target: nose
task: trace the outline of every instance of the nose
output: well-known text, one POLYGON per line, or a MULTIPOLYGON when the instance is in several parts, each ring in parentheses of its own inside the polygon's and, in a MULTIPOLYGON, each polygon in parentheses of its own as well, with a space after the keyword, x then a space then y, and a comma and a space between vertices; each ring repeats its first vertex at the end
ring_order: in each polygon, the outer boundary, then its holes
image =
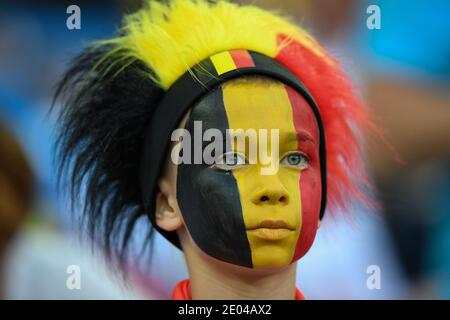
POLYGON ((289 202, 289 195, 286 189, 280 184, 276 184, 278 185, 266 186, 255 191, 252 195, 252 202, 259 205, 264 204, 269 204, 276 205, 274 204, 287 205, 289 202))

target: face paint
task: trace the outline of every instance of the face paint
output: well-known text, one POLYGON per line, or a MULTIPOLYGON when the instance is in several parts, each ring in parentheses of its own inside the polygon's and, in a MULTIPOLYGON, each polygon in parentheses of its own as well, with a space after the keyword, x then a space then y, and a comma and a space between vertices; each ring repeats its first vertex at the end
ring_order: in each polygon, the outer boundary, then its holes
MULTIPOLYGON (((195 121, 202 121, 204 131, 214 127, 225 133, 227 129, 244 130, 279 129, 279 150, 270 150, 273 144, 269 140, 266 146, 268 155, 279 152, 279 167, 274 175, 261 175, 261 167, 268 165, 259 162, 234 166, 232 170, 223 170, 223 166, 202 164, 182 164, 178 165, 177 184, 177 197, 187 229, 197 246, 209 255, 223 261, 247 267, 262 268, 282 267, 300 258, 309 248, 313 240, 319 217, 321 194, 320 171, 317 124, 311 109, 301 95, 280 83, 247 81, 230 83, 212 92, 194 106, 186 125, 186 130, 193 133, 195 121)), ((226 146, 234 152, 248 156, 248 148, 243 149, 235 143, 226 146)))

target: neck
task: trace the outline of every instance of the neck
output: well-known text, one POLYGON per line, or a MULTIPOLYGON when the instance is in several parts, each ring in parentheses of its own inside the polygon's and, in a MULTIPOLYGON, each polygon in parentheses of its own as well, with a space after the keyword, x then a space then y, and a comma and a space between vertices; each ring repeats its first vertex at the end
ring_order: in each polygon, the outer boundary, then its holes
POLYGON ((296 282, 296 262, 284 268, 278 269, 253 269, 241 267, 229 264, 212 258, 199 251, 199 249, 188 246, 183 246, 184 251, 188 267, 192 300, 199 300, 209 299, 214 300, 218 299, 223 300, 243 300, 247 299, 254 300, 292 300, 295 298, 296 282))

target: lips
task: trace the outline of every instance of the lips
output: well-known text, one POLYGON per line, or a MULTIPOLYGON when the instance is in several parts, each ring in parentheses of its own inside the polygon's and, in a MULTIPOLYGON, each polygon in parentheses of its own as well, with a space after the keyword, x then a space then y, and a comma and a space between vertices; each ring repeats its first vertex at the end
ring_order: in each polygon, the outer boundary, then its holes
POLYGON ((285 221, 281 220, 265 220, 261 222, 261 223, 254 227, 248 228, 246 229, 249 230, 253 230, 261 228, 272 229, 282 229, 295 230, 295 228, 289 226, 285 221))
POLYGON ((295 228, 289 226, 285 221, 281 220, 265 220, 256 226, 251 228, 247 228, 247 230, 250 234, 262 239, 269 240, 280 240, 285 238, 291 235, 295 230, 295 228))

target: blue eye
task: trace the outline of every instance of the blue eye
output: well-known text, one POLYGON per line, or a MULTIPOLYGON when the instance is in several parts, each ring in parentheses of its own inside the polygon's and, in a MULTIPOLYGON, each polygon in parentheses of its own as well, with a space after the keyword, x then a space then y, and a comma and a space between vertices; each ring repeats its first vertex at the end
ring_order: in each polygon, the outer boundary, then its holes
POLYGON ((308 158, 302 153, 297 151, 296 152, 292 152, 283 157, 281 161, 282 164, 292 167, 301 169, 305 169, 309 165, 309 161, 308 158))
POLYGON ((217 157, 213 166, 213 167, 217 168, 221 170, 228 171, 238 168, 248 163, 247 162, 245 155, 235 152, 227 152, 217 157))

